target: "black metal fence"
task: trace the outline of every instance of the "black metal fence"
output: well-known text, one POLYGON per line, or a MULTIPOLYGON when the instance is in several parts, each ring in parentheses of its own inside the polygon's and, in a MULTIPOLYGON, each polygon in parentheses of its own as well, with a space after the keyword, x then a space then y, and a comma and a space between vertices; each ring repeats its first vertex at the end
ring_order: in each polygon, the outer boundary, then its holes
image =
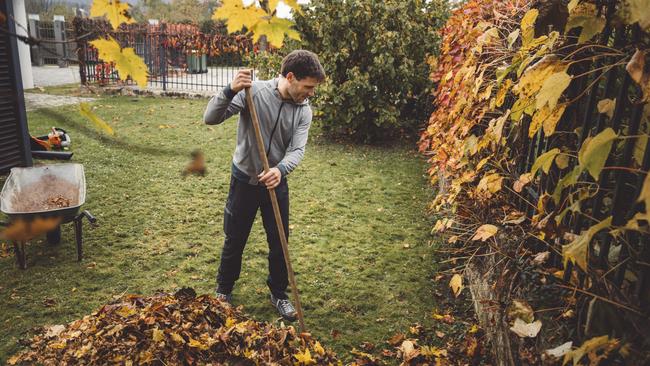
POLYGON ((142 57, 148 69, 148 86, 155 89, 170 90, 214 91, 224 87, 231 81, 237 71, 243 64, 242 59, 245 54, 254 50, 251 38, 239 35, 232 36, 219 29, 211 33, 200 32, 197 26, 182 24, 167 24, 163 23, 159 25, 141 24, 122 25, 118 30, 112 30, 105 21, 75 18, 75 30, 77 38, 82 38, 77 45, 77 49, 82 83, 96 83, 102 85, 121 82, 132 84, 131 80, 119 81, 119 76, 113 65, 100 59, 96 50, 89 42, 100 37, 110 36, 117 40, 122 46, 134 48, 135 53, 142 57))
MULTIPOLYGON (((567 91, 568 99, 576 101, 569 105, 558 125, 558 132, 546 137, 542 129, 531 139, 527 135, 530 118, 524 120, 523 135, 518 137, 525 142, 513 151, 524 158, 520 159, 519 174, 529 172, 533 164, 540 155, 556 147, 567 147, 577 152, 588 137, 593 137, 607 128, 612 128, 620 137, 613 145, 605 166, 597 183, 585 172, 577 180, 582 184, 590 184, 594 187, 593 196, 578 202, 574 208, 580 213, 571 212, 565 216, 558 227, 570 228, 572 233, 579 233, 611 215, 614 227, 623 227, 644 205, 637 201, 647 173, 650 169, 650 139, 644 138, 650 131, 650 117, 640 89, 625 69, 624 56, 637 49, 648 49, 647 37, 637 25, 625 26, 615 22, 616 1, 610 1, 601 9, 607 18, 607 25, 600 35, 598 44, 609 50, 622 50, 626 52, 611 52, 611 56, 591 58, 597 47, 575 46, 564 51, 576 53, 577 60, 567 72, 575 76, 567 91), (604 99, 616 100, 612 116, 598 112, 597 103, 604 99)), ((564 280, 568 282, 576 275, 578 283, 575 291, 587 291, 595 296, 583 298, 585 302, 577 305, 587 314, 579 330, 583 336, 595 322, 598 312, 591 310, 595 303, 612 309, 608 310, 619 317, 609 321, 621 323, 615 327, 613 336, 618 337, 625 334, 644 334, 650 307, 650 236, 640 231, 625 230, 618 232, 601 231, 588 245, 588 272, 569 263, 564 272, 564 280)), ((519 202, 519 208, 531 217, 537 212, 530 203, 536 203, 547 193, 552 193, 560 180, 572 171, 573 165, 561 170, 554 164, 548 175, 543 175, 540 185, 532 187, 519 202)), ((576 188, 564 190, 560 202, 569 202, 570 196, 576 192, 576 188)), ((556 268, 562 268, 561 247, 554 256, 556 268)), ((540 243, 540 248, 546 248, 547 243, 540 243)))
POLYGON ((32 64, 37 66, 50 65, 58 65, 62 67, 77 63, 76 56, 76 46, 73 42, 67 43, 64 42, 75 38, 74 28, 72 22, 66 20, 62 17, 56 17, 52 20, 42 20, 37 16, 30 14, 28 25, 28 31, 30 36, 37 39, 57 42, 43 42, 30 48, 32 64))

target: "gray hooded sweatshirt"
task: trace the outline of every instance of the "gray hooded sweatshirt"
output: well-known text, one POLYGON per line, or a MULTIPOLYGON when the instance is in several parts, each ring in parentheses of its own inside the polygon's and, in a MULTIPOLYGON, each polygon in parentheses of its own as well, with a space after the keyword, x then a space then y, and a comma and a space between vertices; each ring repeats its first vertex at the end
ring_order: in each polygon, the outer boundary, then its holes
MULTIPOLYGON (((251 88, 252 97, 259 120, 261 132, 270 167, 277 167, 284 177, 296 168, 304 156, 305 148, 312 119, 312 112, 307 99, 301 103, 283 99, 278 89, 278 78, 266 81, 253 81, 251 88)), ((206 124, 219 124, 239 112, 236 147, 234 152, 232 169, 234 177, 253 185, 258 184, 257 175, 263 171, 263 165, 258 152, 254 129, 245 99, 245 91, 235 92, 228 86, 211 98, 204 113, 203 119, 206 124)))

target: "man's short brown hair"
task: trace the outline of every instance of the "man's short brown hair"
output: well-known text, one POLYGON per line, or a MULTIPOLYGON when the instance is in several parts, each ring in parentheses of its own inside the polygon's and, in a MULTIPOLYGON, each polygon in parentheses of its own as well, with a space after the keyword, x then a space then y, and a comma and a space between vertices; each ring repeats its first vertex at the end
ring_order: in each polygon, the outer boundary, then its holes
POLYGON ((319 61, 318 57, 315 53, 305 50, 295 50, 285 56, 282 62, 281 71, 282 76, 286 77, 289 72, 292 72, 297 79, 300 80, 307 77, 312 77, 316 79, 320 82, 324 81, 325 77, 325 73, 323 68, 319 61))

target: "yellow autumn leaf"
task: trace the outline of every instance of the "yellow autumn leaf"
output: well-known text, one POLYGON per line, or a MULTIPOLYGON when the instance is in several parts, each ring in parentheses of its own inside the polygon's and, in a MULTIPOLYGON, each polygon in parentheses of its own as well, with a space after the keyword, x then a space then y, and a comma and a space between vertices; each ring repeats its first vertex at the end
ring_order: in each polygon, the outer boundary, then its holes
POLYGON ((614 141, 618 137, 612 128, 608 127, 597 135, 592 138, 587 138, 580 148, 578 156, 579 160, 579 163, 583 170, 587 170, 594 179, 597 180, 605 164, 614 141))
POLYGON ((318 354, 320 355, 324 355, 325 353, 325 351, 321 344, 317 341, 316 342, 313 347, 314 351, 318 354))
POLYGON ((539 156, 534 163, 531 169, 531 176, 535 176, 536 172, 541 168, 546 175, 549 171, 555 157, 561 152, 559 148, 555 148, 539 156))
POLYGON ((638 23, 641 28, 646 30, 650 30, 650 11, 647 10, 650 9, 650 0, 624 0, 619 8, 618 15, 628 24, 638 23))
POLYGON ((124 305, 114 312, 119 315, 120 315, 125 318, 135 314, 138 312, 131 306, 129 305, 124 305))
POLYGON ((533 40, 534 36, 534 28, 535 22, 539 13, 538 9, 531 9, 526 12, 521 21, 521 29, 522 45, 524 49, 529 43, 533 40))
POLYGON ((111 135, 114 135, 114 131, 111 126, 98 116, 94 114, 90 105, 85 102, 81 102, 79 105, 80 110, 80 114, 88 119, 99 128, 111 135))
POLYGON ((585 271, 587 270, 588 256, 588 251, 589 245, 594 235, 600 231, 611 226, 612 216, 608 217, 597 224, 590 227, 587 231, 582 234, 577 236, 571 243, 562 246, 563 265, 566 269, 567 262, 570 261, 574 263, 585 271))
POLYGON ((253 42, 257 42, 262 35, 266 35, 268 43, 277 48, 282 47, 285 34, 291 39, 300 40, 300 35, 296 30, 292 28, 293 22, 287 19, 279 18, 274 16, 267 20, 265 19, 258 22, 249 29, 253 32, 253 42))
POLYGON ((557 102, 564 91, 569 85, 572 79, 564 70, 551 75, 547 78, 544 81, 541 88, 536 97, 536 108, 540 109, 547 104, 551 110, 555 109, 557 102))
POLYGON ((533 116, 530 124, 528 134, 531 138, 538 132, 540 128, 543 128, 545 136, 549 136, 553 134, 557 125, 565 110, 567 105, 566 102, 553 109, 548 105, 544 105, 542 108, 537 110, 533 116))
POLYGON ((236 319, 232 318, 233 317, 228 317, 226 320, 225 327, 228 328, 232 327, 233 326, 237 323, 236 319))
POLYGON ((90 12, 90 17, 101 17, 106 16, 106 17, 114 29, 117 29, 123 22, 128 24, 136 22, 129 13, 129 5, 126 1, 114 0, 94 0, 90 12))
POLYGON ((641 88, 644 96, 643 101, 650 101, 650 73, 645 71, 645 63, 646 51, 644 50, 637 49, 626 66, 626 70, 630 76, 641 88))
POLYGON ((241 30, 244 26, 249 30, 255 25, 269 15, 268 13, 261 8, 257 7, 254 1, 251 5, 244 7, 242 0, 223 0, 221 5, 215 11, 212 16, 212 20, 226 20, 228 33, 234 33, 241 30))
POLYGON ((606 20, 602 17, 597 15, 596 7, 592 4, 588 3, 580 3, 570 15, 565 27, 565 33, 574 28, 582 28, 578 40, 578 44, 586 42, 592 39, 597 34, 601 32, 606 24, 606 20))
POLYGON ((499 229, 495 226, 490 224, 484 224, 478 228, 475 234, 472 238, 473 241, 479 240, 484 241, 495 235, 499 229))
POLYGON ((208 350, 209 348, 209 346, 197 340, 190 337, 189 342, 189 346, 195 348, 197 348, 203 350, 208 350))
POLYGON ((502 186, 503 178, 497 173, 492 173, 490 174, 485 174, 479 182, 477 186, 477 190, 486 192, 495 193, 501 190, 502 186))
POLYGON ((121 79, 125 81, 129 75, 137 84, 142 89, 147 88, 147 67, 143 60, 135 53, 133 48, 121 48, 118 42, 110 36, 109 39, 97 39, 89 43, 98 50, 99 58, 105 62, 114 62, 117 70, 121 79))
POLYGON ((459 297, 458 296, 464 287, 463 282, 462 276, 458 274, 454 274, 451 279, 449 283, 449 285, 452 290, 455 297, 459 297))
POLYGON ((173 341, 177 342, 175 343, 184 344, 185 342, 185 341, 183 337, 177 333, 172 332, 170 335, 173 341))
POLYGON ((299 352, 294 355, 294 356, 298 362, 294 363, 297 365, 309 365, 316 364, 316 361, 311 357, 311 353, 307 347, 303 352, 299 352))
POLYGON ((610 340, 609 335, 602 335, 604 336, 595 337, 588 340, 584 342, 581 346, 574 350, 565 353, 562 365, 566 365, 569 361, 573 361, 573 365, 579 364, 581 359, 587 354, 597 351, 611 344, 618 342, 615 338, 610 340))
POLYGON ((613 116, 616 104, 616 98, 612 99, 604 99, 600 100, 597 104, 597 108, 599 113, 605 114, 611 119, 613 116))
POLYGON ((526 185, 530 182, 532 178, 532 174, 530 173, 524 173, 519 177, 517 181, 515 181, 513 185, 513 189, 517 192, 521 192, 526 185))
POLYGON ((506 80, 500 87, 497 93, 495 101, 495 106, 500 108, 503 104, 508 91, 510 91, 512 84, 513 83, 511 79, 506 79, 506 80))
POLYGON ((297 0, 269 0, 268 5, 268 9, 272 12, 277 9, 278 4, 281 2, 285 5, 289 7, 294 11, 301 13, 302 9, 300 5, 298 4, 297 0))
POLYGON ((163 340, 164 340, 164 332, 158 329, 158 328, 154 328, 156 329, 153 329, 152 338, 154 342, 159 342, 163 340))

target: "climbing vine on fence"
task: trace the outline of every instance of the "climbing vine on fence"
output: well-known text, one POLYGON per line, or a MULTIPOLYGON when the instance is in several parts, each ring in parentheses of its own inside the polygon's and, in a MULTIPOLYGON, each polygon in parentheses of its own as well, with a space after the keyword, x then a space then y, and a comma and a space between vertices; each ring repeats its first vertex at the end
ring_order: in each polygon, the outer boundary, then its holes
MULTIPOLYGON (((436 224, 434 231, 450 231, 449 242, 490 239, 505 224, 524 224, 529 235, 558 253, 566 274, 576 267, 592 279, 579 286, 598 288, 607 280, 605 270, 596 273, 590 255, 605 255, 608 245, 624 245, 624 256, 643 255, 649 250, 641 246, 630 246, 626 235, 647 235, 650 209, 650 178, 646 151, 650 120, 650 73, 646 66, 649 58, 650 0, 634 0, 603 2, 571 0, 567 5, 560 1, 540 2, 537 7, 515 1, 490 1, 474 0, 468 2, 450 18, 442 32, 441 55, 431 63, 437 69, 431 76, 437 85, 434 111, 419 141, 419 150, 429 157, 431 183, 440 188, 430 207, 448 215, 436 224), (476 212, 499 206, 503 217, 480 220, 476 212), (469 224, 475 229, 460 233, 452 226, 469 224), (593 245, 593 239, 603 233, 608 244, 593 245), (617 184, 616 178, 629 183, 627 192, 617 184)), ((624 271, 628 286, 648 273, 624 271)), ((638 314, 643 312, 637 306, 610 300, 638 314)), ((624 258, 620 256, 612 265, 620 264, 624 258)))

